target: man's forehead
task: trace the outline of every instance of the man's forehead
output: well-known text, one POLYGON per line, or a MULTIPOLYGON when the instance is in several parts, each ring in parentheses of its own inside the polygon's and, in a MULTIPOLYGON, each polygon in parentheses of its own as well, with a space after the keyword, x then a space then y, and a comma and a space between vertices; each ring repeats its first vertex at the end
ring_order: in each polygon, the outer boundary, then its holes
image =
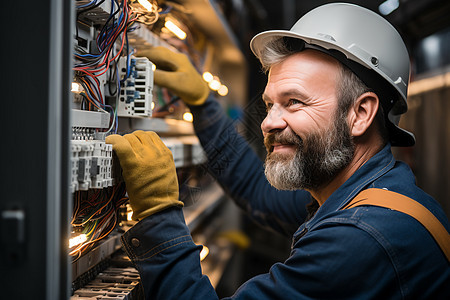
POLYGON ((332 66, 336 68, 340 68, 340 62, 333 57, 327 54, 317 50, 313 49, 304 49, 306 50, 299 51, 287 56, 285 59, 269 68, 268 76, 270 76, 272 69, 277 66, 287 61, 289 62, 298 61, 309 62, 307 63, 316 64, 327 65, 332 66))
POLYGON ((264 93, 263 99, 270 100, 268 94, 272 95, 274 87, 277 87, 277 94, 289 95, 294 94, 305 93, 309 86, 313 88, 331 84, 337 82, 340 72, 340 63, 335 59, 318 51, 309 49, 304 51, 293 54, 271 67, 268 74, 268 79, 264 93), (301 89, 292 87, 297 84, 304 86, 301 89), (282 85, 286 90, 278 90, 282 85))

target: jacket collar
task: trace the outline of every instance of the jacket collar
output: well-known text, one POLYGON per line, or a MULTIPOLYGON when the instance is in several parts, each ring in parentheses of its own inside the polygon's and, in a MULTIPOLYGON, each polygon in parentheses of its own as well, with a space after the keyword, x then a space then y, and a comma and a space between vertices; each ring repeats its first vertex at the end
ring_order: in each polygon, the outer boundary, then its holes
POLYGON ((313 218, 308 223, 314 223, 326 214, 339 210, 359 193, 364 189, 393 168, 396 163, 391 151, 391 145, 387 143, 387 145, 362 166, 343 184, 330 196, 318 210, 313 218))

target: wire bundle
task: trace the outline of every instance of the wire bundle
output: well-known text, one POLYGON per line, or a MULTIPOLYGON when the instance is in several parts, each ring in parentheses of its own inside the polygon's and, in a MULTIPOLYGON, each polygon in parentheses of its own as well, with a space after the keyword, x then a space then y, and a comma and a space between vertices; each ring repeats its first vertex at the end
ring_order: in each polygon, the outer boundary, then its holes
POLYGON ((71 224, 77 233, 86 235, 86 241, 77 245, 71 250, 69 254, 74 257, 74 261, 93 248, 97 242, 106 237, 117 226, 119 219, 119 210, 120 206, 126 203, 128 199, 125 195, 125 185, 123 182, 113 187, 98 190, 80 191, 76 192, 74 196, 74 206, 71 224))
MULTIPOLYGON (((95 49, 91 49, 90 53, 80 46, 76 46, 74 55, 75 61, 73 70, 75 71, 75 81, 83 86, 84 91, 80 94, 83 98, 82 109, 91 110, 96 109, 102 111, 106 108, 111 109, 112 118, 111 127, 108 131, 112 130, 114 126, 117 126, 117 112, 110 106, 105 104, 103 93, 103 89, 99 77, 107 72, 113 63, 117 77, 117 62, 123 51, 126 43, 126 55, 131 56, 128 47, 128 41, 127 32, 134 28, 131 27, 138 17, 131 11, 127 0, 122 0, 122 3, 117 0, 111 0, 111 10, 108 18, 97 35, 95 49)), ((87 11, 97 7, 105 1, 98 2, 95 0, 89 3, 78 6, 77 18, 87 11)), ((120 90, 120 77, 116 81, 119 86, 116 91, 120 90)), ((112 81, 110 77, 109 83, 112 81)))

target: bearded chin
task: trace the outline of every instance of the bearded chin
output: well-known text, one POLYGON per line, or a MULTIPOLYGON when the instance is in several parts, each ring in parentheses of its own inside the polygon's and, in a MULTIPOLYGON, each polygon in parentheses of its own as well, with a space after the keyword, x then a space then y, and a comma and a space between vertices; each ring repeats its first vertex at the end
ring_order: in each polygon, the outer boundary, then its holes
POLYGON ((277 189, 282 190, 298 190, 302 184, 300 183, 304 181, 303 175, 298 171, 302 169, 299 165, 302 162, 295 158, 298 155, 284 155, 273 153, 268 153, 265 164, 265 174, 267 179, 271 185, 277 189))

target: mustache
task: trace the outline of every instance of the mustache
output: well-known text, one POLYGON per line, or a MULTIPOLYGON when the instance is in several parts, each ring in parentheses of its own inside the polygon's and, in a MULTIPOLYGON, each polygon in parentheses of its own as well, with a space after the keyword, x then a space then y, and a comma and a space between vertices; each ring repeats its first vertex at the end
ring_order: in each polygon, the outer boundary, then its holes
POLYGON ((290 131, 285 131, 281 132, 270 132, 265 135, 264 140, 264 144, 266 148, 269 153, 273 151, 273 144, 277 143, 284 144, 291 144, 295 145, 300 146, 303 144, 303 140, 296 134, 290 131))

